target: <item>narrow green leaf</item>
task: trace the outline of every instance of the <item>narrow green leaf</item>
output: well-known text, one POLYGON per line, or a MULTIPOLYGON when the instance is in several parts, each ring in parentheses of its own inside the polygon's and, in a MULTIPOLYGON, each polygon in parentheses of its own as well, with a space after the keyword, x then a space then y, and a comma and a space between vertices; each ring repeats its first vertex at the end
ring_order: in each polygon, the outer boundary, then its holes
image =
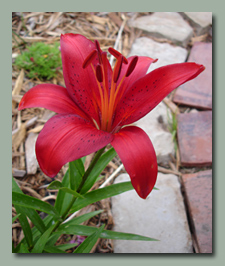
POLYGON ((108 198, 122 193, 133 189, 133 187, 130 181, 126 182, 123 182, 116 184, 111 185, 103 188, 94 190, 83 195, 86 197, 83 199, 78 198, 75 203, 71 210, 71 213, 81 209, 82 208, 88 205, 106 198, 108 198))
POLYGON ((60 235, 54 234, 55 235, 51 235, 49 238, 47 243, 45 244, 48 246, 54 246, 58 239, 60 235))
POLYGON ((42 253, 42 252, 44 249, 45 245, 49 238, 50 234, 51 234, 53 229, 54 229, 54 225, 53 225, 47 229, 44 234, 42 234, 40 238, 39 238, 31 252, 32 253, 42 253))
POLYGON ((54 180, 55 181, 51 182, 47 188, 48 189, 58 189, 62 187, 63 186, 61 182, 60 181, 54 180))
POLYGON ((15 220, 22 214, 18 214, 12 218, 12 225, 15 221, 15 220))
POLYGON ((77 247, 73 253, 89 253, 97 241, 101 234, 104 228, 104 225, 101 226, 101 227, 94 232, 89 236, 77 247))
POLYGON ((41 211, 49 214, 54 216, 55 218, 60 219, 62 218, 60 216, 54 207, 49 204, 38 199, 27 195, 15 192, 12 192, 12 203, 19 206, 33 209, 41 211))
MULTIPOLYGON (((103 230, 103 231, 100 236, 100 238, 108 239, 125 240, 129 240, 148 241, 158 241, 158 240, 148 237, 135 234, 125 233, 121 232, 117 232, 108 230, 103 230)), ((64 228, 61 230, 56 230, 58 231, 52 234, 70 234, 79 235, 88 236, 94 233, 97 229, 98 228, 88 226, 80 225, 71 225, 73 226, 68 226, 64 228)))
POLYGON ((79 159, 74 161, 73 161, 69 163, 69 172, 70 184, 70 188, 73 190, 77 190, 81 182, 82 178, 83 175, 85 171, 84 166, 84 165, 81 159, 79 159))
POLYGON ((18 218, 24 234, 26 242, 27 242, 28 247, 31 247, 33 244, 33 238, 32 234, 31 229, 26 216, 23 212, 23 208, 19 207, 21 206, 14 205, 14 206, 16 210, 17 214, 20 214, 19 218, 18 218))
POLYGON ((86 158, 86 156, 85 156, 81 158, 81 160, 83 164, 84 165, 86 158))
POLYGON ((65 251, 66 250, 70 249, 77 246, 79 244, 77 243, 70 244, 68 243, 66 244, 58 245, 57 248, 65 251))
POLYGON ((21 244, 20 247, 19 251, 16 253, 30 253, 26 246, 23 244, 21 244))
POLYGON ((80 224, 85 221, 88 220, 93 217, 97 215, 102 212, 104 211, 102 210, 97 210, 99 211, 95 211, 84 214, 80 216, 76 217, 69 221, 60 225, 58 228, 58 230, 62 229, 70 225, 76 225, 80 224))
POLYGON ((116 155, 117 154, 113 147, 110 149, 102 155, 92 170, 84 185, 81 190, 81 194, 83 194, 87 192, 93 185, 98 177, 108 164, 116 155))
MULTIPOLYGON (((32 209, 24 208, 24 206, 21 210, 21 212, 27 216, 37 228, 42 234, 46 229, 46 228, 42 220, 36 211, 32 209)), ((17 192, 23 194, 23 192, 22 192, 13 177, 12 180, 12 188, 13 192, 17 192)))
POLYGON ((44 248, 44 252, 53 254, 54 253, 67 253, 61 249, 57 248, 59 247, 49 246, 45 246, 44 248))
MULTIPOLYGON (((57 196, 55 203, 55 209, 61 214, 63 213, 63 209, 64 211, 70 203, 73 196, 72 195, 65 192, 61 190, 59 190, 57 196)), ((68 169, 67 171, 63 178, 62 182, 62 186, 70 188, 69 171, 68 169)))
POLYGON ((81 198, 84 199, 85 197, 78 193, 77 192, 65 187, 63 187, 59 189, 67 193, 71 194, 75 197, 81 198))

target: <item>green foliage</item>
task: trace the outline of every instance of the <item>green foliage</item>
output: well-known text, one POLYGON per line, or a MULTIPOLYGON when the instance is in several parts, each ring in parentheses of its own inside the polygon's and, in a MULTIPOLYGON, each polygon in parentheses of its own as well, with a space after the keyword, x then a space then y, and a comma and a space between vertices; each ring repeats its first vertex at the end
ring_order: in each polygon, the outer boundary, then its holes
POLYGON ((177 138, 176 140, 177 132, 177 114, 175 113, 173 113, 170 115, 167 108, 167 112, 168 122, 169 123, 168 128, 170 132, 172 135, 172 139, 174 143, 175 149, 176 151, 177 149, 177 138))
POLYGON ((24 68, 27 72, 27 76, 30 78, 37 78, 41 80, 48 80, 54 77, 56 77, 57 71, 57 70, 61 69, 62 66, 60 52, 59 47, 59 43, 55 43, 54 45, 49 45, 44 43, 38 42, 37 42, 28 47, 27 51, 24 52, 16 58, 14 65, 18 67, 20 69, 24 68))
POLYGON ((63 178, 62 182, 54 181, 49 185, 48 189, 58 189, 58 193, 54 206, 47 202, 42 201, 25 194, 21 190, 14 179, 12 177, 12 202, 18 215, 13 219, 13 223, 18 218, 25 236, 16 247, 12 246, 12 253, 66 253, 67 250, 73 248, 75 253, 89 253, 99 238, 103 238, 123 240, 156 241, 156 239, 134 234, 104 230, 104 224, 100 228, 81 225, 80 224, 101 213, 102 210, 93 211, 70 219, 66 219, 70 213, 77 211, 92 203, 114 196, 133 189, 131 182, 126 182, 110 185, 104 188, 88 191, 96 181, 99 175, 108 163, 116 154, 113 148, 103 154, 99 153, 98 162, 94 159, 91 163, 91 170, 85 184, 81 185, 85 175, 84 162, 82 159, 69 163, 69 168, 63 178), (60 236, 65 235, 77 235, 86 236, 86 238, 78 247, 78 243, 66 243, 58 246, 57 241, 60 236), (40 210, 48 215, 42 220, 39 215, 40 210), (34 225, 31 229, 28 222, 28 217, 34 225))

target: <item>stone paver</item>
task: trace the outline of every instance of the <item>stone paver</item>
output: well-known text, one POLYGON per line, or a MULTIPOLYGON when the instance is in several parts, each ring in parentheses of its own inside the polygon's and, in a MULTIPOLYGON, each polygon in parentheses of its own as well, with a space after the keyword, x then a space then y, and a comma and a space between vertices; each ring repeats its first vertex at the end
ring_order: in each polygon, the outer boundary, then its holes
MULTIPOLYGON (((112 197, 112 209, 115 225, 113 230, 123 232, 134 233, 158 239, 161 241, 154 242, 156 241, 136 241, 114 240, 114 253, 193 253, 192 241, 187 220, 183 199, 180 190, 180 184, 176 175, 166 175, 159 172, 156 187, 160 190, 153 190, 147 198, 146 200, 139 198, 134 190, 112 197)), ((117 177, 115 182, 124 182, 130 180, 128 174, 123 174, 117 177)))
POLYGON ((147 16, 143 16, 134 20, 131 20, 128 22, 129 26, 137 28, 142 30, 148 35, 161 38, 165 38, 172 41, 176 44, 186 47, 193 34, 193 30, 190 26, 183 18, 179 13, 175 12, 156 12, 147 16))
POLYGON ((183 114, 178 114, 177 118, 178 122, 178 126, 177 130, 179 149, 180 150, 181 164, 184 166, 202 166, 206 165, 210 166, 212 163, 212 111, 202 111, 200 112, 189 113, 183 114))
POLYGON ((154 108, 151 112, 141 119, 135 123, 135 125, 143 129, 148 135, 152 142, 156 152, 158 164, 167 165, 168 163, 171 159, 170 154, 174 155, 175 154, 174 145, 172 138, 172 134, 168 131, 168 116, 172 116, 170 111, 162 101, 159 105, 154 108))
POLYGON ((206 170, 208 171, 203 171, 193 174, 186 174, 182 176, 184 183, 185 193, 187 198, 188 206, 189 211, 192 218, 192 221, 194 228, 195 235, 197 242, 198 253, 212 253, 212 170, 206 170))
POLYGON ((180 63, 185 62, 187 57, 187 50, 184 48, 178 46, 176 47, 171 45, 167 43, 159 43, 149 38, 145 37, 140 37, 142 38, 137 38, 132 45, 131 50, 129 56, 135 55, 142 56, 146 56, 159 60, 155 63, 151 64, 151 65, 148 71, 149 72, 159 67, 164 66, 169 64, 180 63))
POLYGON ((179 104, 187 105, 189 106, 208 110, 212 109, 212 43, 206 43, 196 42, 192 48, 190 55, 188 59, 189 62, 195 62, 204 65, 206 69, 196 78, 182 85, 177 89, 173 99, 173 101, 179 104))
POLYGON ((209 29, 212 24, 212 12, 181 12, 182 16, 188 20, 192 27, 193 26, 195 29, 195 34, 200 35, 202 35, 208 32, 209 29))

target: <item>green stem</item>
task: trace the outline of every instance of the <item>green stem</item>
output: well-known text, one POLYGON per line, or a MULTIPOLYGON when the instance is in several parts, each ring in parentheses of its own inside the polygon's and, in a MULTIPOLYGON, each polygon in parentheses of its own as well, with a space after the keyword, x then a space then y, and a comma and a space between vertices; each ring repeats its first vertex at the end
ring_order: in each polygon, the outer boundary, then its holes
POLYGON ((81 182, 77 190, 77 191, 79 194, 83 186, 89 175, 99 159, 103 153, 105 149, 105 147, 101 149, 96 153, 96 154, 94 158, 89 166, 87 170, 84 174, 81 182))
MULTIPOLYGON (((94 158, 89 166, 87 170, 84 174, 81 182, 77 190, 77 191, 79 194, 84 184, 92 170, 103 153, 105 149, 105 147, 101 149, 96 153, 96 154, 94 158)), ((78 197, 73 197, 69 205, 66 209, 62 215, 62 219, 64 220, 68 214, 70 210, 77 198, 78 197)), ((61 221, 57 221, 53 230, 54 231, 56 230, 61 223, 61 221)))

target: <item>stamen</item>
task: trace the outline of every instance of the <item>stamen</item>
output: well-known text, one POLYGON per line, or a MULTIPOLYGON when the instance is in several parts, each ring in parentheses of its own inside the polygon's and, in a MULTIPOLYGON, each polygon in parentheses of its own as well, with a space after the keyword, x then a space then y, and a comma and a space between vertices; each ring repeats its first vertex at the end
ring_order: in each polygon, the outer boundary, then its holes
POLYGON ((108 50, 109 52, 109 53, 115 57, 117 60, 121 55, 123 58, 123 63, 128 64, 128 60, 119 52, 113 48, 111 47, 110 46, 108 50))
POLYGON ((108 64, 107 54, 108 53, 104 52, 102 54, 103 65, 104 77, 104 82, 107 93, 108 91, 108 66, 107 62, 108 64))
POLYGON ((86 58, 84 61, 82 66, 84 70, 88 65, 90 65, 90 64, 94 59, 97 53, 97 50, 93 50, 86 58))
POLYGON ((103 80, 103 73, 102 68, 100 64, 99 63, 96 67, 96 74, 97 80, 101 83, 103 80))
POLYGON ((121 55, 120 55, 116 62, 113 75, 113 80, 115 84, 117 81, 118 81, 121 70, 124 57, 121 55))
POLYGON ((133 71, 136 66, 138 60, 138 56, 135 56, 132 60, 129 65, 125 76, 128 77, 133 71))

